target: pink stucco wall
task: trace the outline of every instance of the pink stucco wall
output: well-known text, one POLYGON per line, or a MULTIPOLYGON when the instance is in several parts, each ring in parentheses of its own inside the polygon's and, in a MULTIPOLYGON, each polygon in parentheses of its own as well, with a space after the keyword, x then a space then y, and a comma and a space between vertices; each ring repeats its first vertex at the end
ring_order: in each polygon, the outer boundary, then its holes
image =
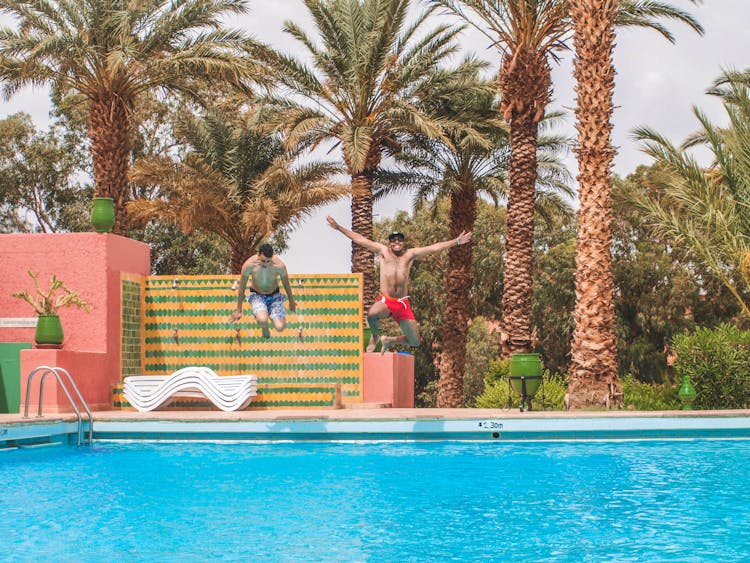
POLYGON ((365 353, 363 369, 363 402, 368 403, 390 403, 393 408, 414 408, 414 355, 388 352, 383 354, 379 353, 365 353))
MULTIPOLYGON (((28 304, 10 296, 14 292, 33 288, 33 282, 26 272, 30 269, 39 272, 42 288, 47 285, 52 274, 63 280, 70 289, 78 293, 93 306, 90 313, 74 308, 63 308, 59 312, 65 336, 62 350, 68 352, 91 352, 105 355, 103 360, 93 360, 94 356, 81 355, 65 356, 66 366, 78 383, 77 371, 95 378, 97 387, 111 393, 111 385, 119 380, 120 348, 120 273, 148 275, 150 270, 150 254, 148 245, 119 235, 91 233, 41 234, 0 234, 0 318, 34 317, 35 313, 28 304), (97 374, 89 374, 88 364, 92 362, 97 366, 97 374)), ((25 350, 21 355, 22 382, 36 365, 46 365, 48 350, 25 350)), ((0 342, 33 342, 34 328, 0 327, 0 342)), ((91 402, 98 403, 99 397, 98 390, 91 402)))
MULTIPOLYGON (((43 366, 63 368, 71 374, 78 389, 91 410, 108 410, 112 408, 112 389, 116 381, 111 381, 113 372, 109 354, 98 352, 81 352, 58 349, 32 349, 21 351, 21 411, 23 411, 26 401, 28 375, 38 367, 43 366)), ((62 412, 69 412, 73 410, 68 399, 52 373, 45 377, 42 395, 43 413, 62 412)), ((46 370, 40 370, 32 379, 29 397, 29 415, 35 415, 38 409, 41 379, 46 370)), ((67 379, 61 374, 79 410, 84 411, 73 390, 68 385, 67 379)), ((114 379, 119 380, 119 372, 114 379)))

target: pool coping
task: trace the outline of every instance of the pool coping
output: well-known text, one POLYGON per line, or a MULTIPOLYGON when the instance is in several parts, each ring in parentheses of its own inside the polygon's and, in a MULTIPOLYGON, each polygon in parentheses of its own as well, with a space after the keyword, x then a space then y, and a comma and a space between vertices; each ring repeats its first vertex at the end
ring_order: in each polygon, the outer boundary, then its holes
MULTIPOLYGON (((491 441, 633 439, 750 438, 750 410, 694 411, 557 411, 520 412, 516 409, 380 409, 236 411, 159 411, 144 413, 129 411, 94 411, 94 440, 197 440, 242 441, 415 440, 487 440, 491 441)), ((77 432, 76 417, 71 414, 47 414, 40 418, 0 414, 0 447, 35 441, 66 441, 74 443, 77 432)))

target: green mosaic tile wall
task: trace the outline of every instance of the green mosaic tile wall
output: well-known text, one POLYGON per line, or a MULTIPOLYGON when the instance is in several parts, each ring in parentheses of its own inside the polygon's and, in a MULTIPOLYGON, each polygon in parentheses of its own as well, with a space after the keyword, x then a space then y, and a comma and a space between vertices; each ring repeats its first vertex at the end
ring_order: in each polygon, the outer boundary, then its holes
MULTIPOLYGON (((140 374, 166 375, 186 366, 201 365, 210 367, 221 375, 248 373, 257 375, 261 384, 341 384, 343 396, 352 401, 361 400, 363 348, 362 342, 361 275, 301 275, 289 277, 298 307, 297 315, 287 310, 287 327, 281 334, 273 330, 271 340, 263 339, 247 303, 241 321, 235 325, 227 321, 236 304, 235 276, 186 276, 176 279, 170 276, 150 276, 143 279, 140 316, 140 374)), ((125 371, 125 352, 123 352, 123 376, 134 373, 125 371)), ((131 362, 128 369, 136 368, 136 364, 131 362)))
POLYGON ((142 280, 122 279, 121 284, 121 372, 123 377, 130 375, 139 375, 143 374, 141 359, 142 355, 141 345, 142 341, 141 329, 142 311, 141 293, 142 289, 142 280))

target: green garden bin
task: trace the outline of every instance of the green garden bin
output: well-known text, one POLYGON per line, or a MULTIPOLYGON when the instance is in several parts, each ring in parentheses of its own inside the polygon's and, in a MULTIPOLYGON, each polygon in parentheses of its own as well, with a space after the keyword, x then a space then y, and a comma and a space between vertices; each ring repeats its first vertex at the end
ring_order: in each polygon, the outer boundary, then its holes
POLYGON ((0 343, 0 413, 20 413, 20 351, 24 349, 29 349, 32 347, 31 343, 17 342, 12 343, 0 343))

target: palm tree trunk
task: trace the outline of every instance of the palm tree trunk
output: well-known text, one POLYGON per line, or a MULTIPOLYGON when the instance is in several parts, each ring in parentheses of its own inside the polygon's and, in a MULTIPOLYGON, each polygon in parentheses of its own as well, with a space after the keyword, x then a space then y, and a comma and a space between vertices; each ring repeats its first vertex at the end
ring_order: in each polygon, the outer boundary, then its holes
MULTIPOLYGON (((464 406, 464 390, 463 379, 465 363, 467 335, 470 318, 469 296, 473 280, 472 269, 473 252, 471 243, 463 247, 456 246, 449 249, 449 273, 447 287, 445 319, 443 329, 443 344, 440 362, 437 407, 442 408, 459 408, 464 406)), ((451 236, 456 237, 463 231, 473 230, 477 215, 477 197, 475 189, 470 185, 464 185, 461 190, 451 195, 450 228, 451 236)))
POLYGON ((128 171, 132 149, 130 135, 130 112, 125 102, 115 94, 111 94, 105 98, 91 102, 89 112, 89 133, 94 173, 95 197, 113 197, 115 209, 115 221, 113 232, 119 234, 125 234, 128 228, 128 219, 125 205, 129 199, 128 184, 128 171))
MULTIPOLYGON (((361 173, 352 177, 352 204, 351 208, 352 220, 352 230, 368 239, 373 240, 373 223, 372 173, 361 173)), ((374 257, 370 251, 352 242, 351 263, 351 272, 363 274, 363 319, 366 323, 366 316, 369 305, 373 303, 377 295, 378 288, 375 279, 374 257)))
POLYGON ((522 47, 517 52, 504 55, 499 77, 502 96, 501 109, 505 119, 510 124, 511 140, 511 156, 509 168, 509 189, 506 230, 506 251, 502 305, 502 356, 507 357, 518 352, 531 352, 531 318, 533 291, 533 258, 535 195, 537 175, 537 145, 538 123, 543 117, 551 95, 551 71, 544 52, 538 52, 530 47, 522 47))
POLYGON ((537 176, 537 138, 538 122, 528 113, 511 120, 511 158, 509 172, 509 191, 506 226, 506 254, 503 295, 502 299, 503 323, 502 355, 507 357, 515 353, 531 351, 531 323, 533 288, 533 255, 534 231, 535 187, 537 176))
POLYGON ((568 397, 570 408, 601 407, 620 407, 622 402, 620 383, 616 371, 616 344, 611 242, 611 169, 615 151, 611 142, 611 121, 615 71, 612 59, 615 38, 614 23, 618 0, 587 0, 570 4, 570 11, 574 27, 575 63, 574 70, 578 94, 576 111, 578 135, 579 195, 578 230, 576 264, 576 301, 574 315, 575 324, 572 347, 572 361, 569 374, 568 397))

